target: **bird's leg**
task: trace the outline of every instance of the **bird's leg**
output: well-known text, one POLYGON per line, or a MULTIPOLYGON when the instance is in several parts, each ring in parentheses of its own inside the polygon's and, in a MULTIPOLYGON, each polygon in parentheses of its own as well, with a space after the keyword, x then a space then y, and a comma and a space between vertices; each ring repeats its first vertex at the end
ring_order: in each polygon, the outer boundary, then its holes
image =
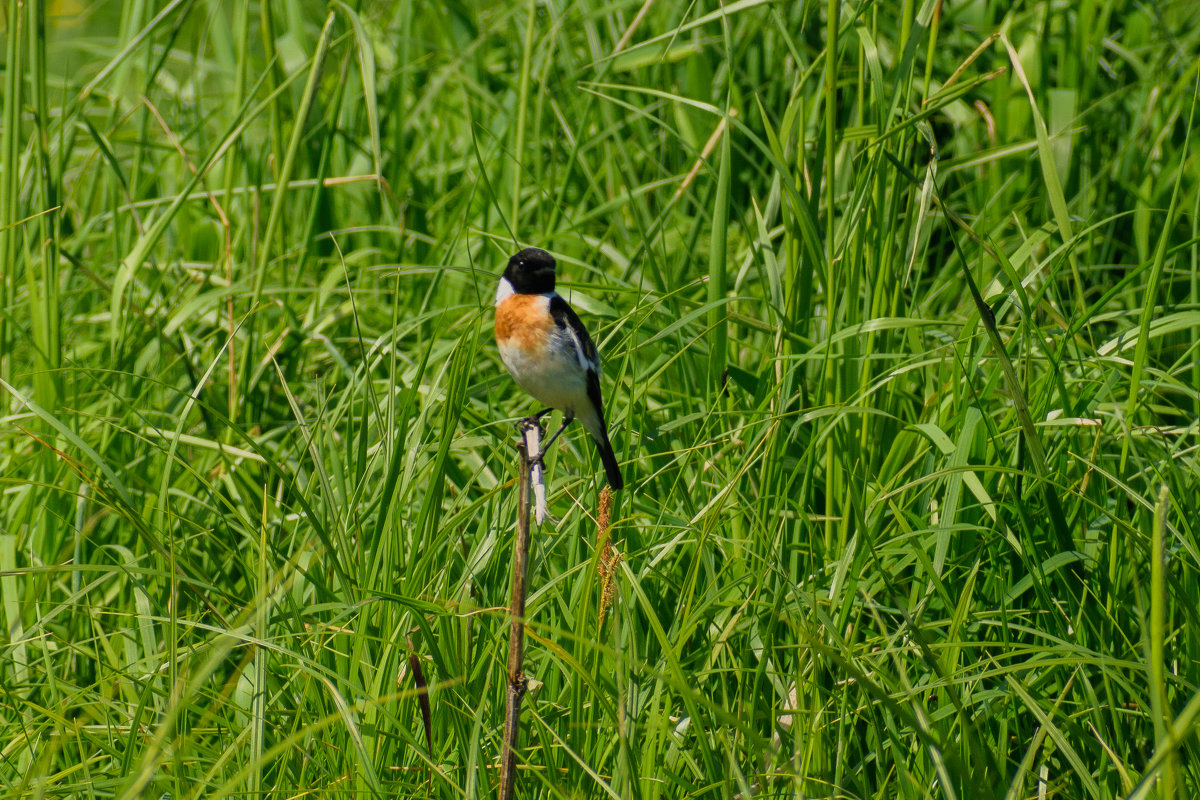
POLYGON ((551 445, 574 419, 572 416, 565 416, 562 424, 558 430, 548 439, 542 447, 538 456, 533 463, 544 465, 543 458, 551 445))
POLYGON ((573 416, 565 416, 562 424, 560 427, 550 438, 545 444, 542 449, 543 454, 548 450, 550 446, 559 436, 573 420, 573 416))

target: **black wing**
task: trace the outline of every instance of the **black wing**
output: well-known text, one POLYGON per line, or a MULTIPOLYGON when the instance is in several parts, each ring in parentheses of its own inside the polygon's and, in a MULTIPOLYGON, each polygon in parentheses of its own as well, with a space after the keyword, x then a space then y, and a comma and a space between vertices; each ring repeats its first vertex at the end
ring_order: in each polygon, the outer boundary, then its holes
POLYGON ((624 487, 624 481, 614 451, 608 438, 607 427, 604 417, 599 373, 600 363, 597 349, 580 319, 567 302, 555 294, 550 301, 550 312, 558 328, 568 334, 572 342, 581 367, 586 370, 586 389, 589 400, 594 408, 598 430, 589 429, 595 441, 610 484, 615 491, 624 487))
POLYGON ((598 374, 600 366, 598 352, 596 347, 579 317, 564 299, 555 294, 550 300, 550 312, 557 326, 569 333, 576 346, 577 353, 581 366, 598 374))
POLYGON ((600 363, 597 349, 581 320, 568 303, 557 295, 553 295, 550 304, 550 312, 557 326, 569 334, 575 346, 576 354, 581 367, 586 370, 586 384, 588 397, 599 416, 602 429, 606 431, 603 414, 603 407, 599 375, 600 363))

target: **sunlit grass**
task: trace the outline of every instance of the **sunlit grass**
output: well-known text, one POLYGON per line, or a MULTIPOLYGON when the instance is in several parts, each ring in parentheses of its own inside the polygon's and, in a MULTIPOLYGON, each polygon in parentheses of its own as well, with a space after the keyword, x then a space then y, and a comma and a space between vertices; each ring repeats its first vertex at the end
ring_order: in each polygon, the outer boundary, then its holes
POLYGON ((495 280, 509 252, 534 244, 558 255, 562 286, 601 348, 610 428, 629 485, 616 496, 608 551, 595 520, 603 470, 578 429, 547 460, 554 516, 533 539, 521 797, 1184 797, 1200 792, 1200 619, 1200 165, 1195 157, 1200 11, 1193 3, 808 2, 384 4, 103 3, 89 8, 7 2, 0 138, 0 787, 11 797, 494 796, 500 752, 516 460, 512 422, 535 409, 501 367, 489 331, 495 280), (413 658, 430 686, 430 749, 419 709, 413 658))

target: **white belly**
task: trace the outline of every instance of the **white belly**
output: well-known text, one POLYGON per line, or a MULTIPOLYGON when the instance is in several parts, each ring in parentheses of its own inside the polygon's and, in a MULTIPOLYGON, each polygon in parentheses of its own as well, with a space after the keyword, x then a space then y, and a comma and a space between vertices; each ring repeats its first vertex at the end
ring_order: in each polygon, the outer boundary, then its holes
POLYGON ((586 381, 586 373, 579 363, 570 340, 559 332, 551 337, 551 344, 540 353, 532 354, 513 346, 499 345, 501 359, 518 385, 545 406, 560 410, 570 416, 577 416, 579 411, 589 409, 586 381))
POLYGON ((499 348, 502 361, 522 389, 530 393, 538 402, 561 411, 568 416, 576 416, 577 411, 588 406, 587 376, 571 351, 558 347, 549 347, 538 355, 531 355, 516 347, 506 347, 502 344, 499 348))

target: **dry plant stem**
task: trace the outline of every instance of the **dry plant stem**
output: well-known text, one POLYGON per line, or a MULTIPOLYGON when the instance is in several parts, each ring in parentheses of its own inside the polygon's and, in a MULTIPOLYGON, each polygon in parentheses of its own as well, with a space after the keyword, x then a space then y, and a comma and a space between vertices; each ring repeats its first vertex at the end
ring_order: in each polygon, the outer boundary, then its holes
POLYGON ((527 686, 523 670, 524 619, 527 590, 527 570, 530 533, 530 459, 524 439, 518 446, 520 464, 517 524, 517 537, 514 548, 512 590, 510 606, 510 630, 504 739, 502 756, 500 800, 509 800, 514 794, 516 775, 517 747, 519 739, 521 705, 527 686))
POLYGON ((673 196, 672 201, 680 198, 699 173, 705 162, 715 149, 725 131, 730 119, 737 117, 738 113, 735 108, 731 108, 727 116, 722 118, 705 144, 699 157, 673 196))
POLYGON ((432 759, 433 754, 432 739, 431 714, 429 699, 428 684, 421 668, 420 657, 416 651, 410 634, 406 638, 409 651, 409 666, 418 692, 417 697, 429 753, 432 759))
MULTIPOLYGON (((428 685, 420 664, 420 658, 414 647, 411 633, 406 637, 409 653, 409 666, 418 692, 417 697, 427 744, 427 750, 431 763, 433 759, 431 711, 429 700, 428 685)), ((433 772, 429 765, 426 765, 427 779, 427 793, 432 786, 433 772)))

